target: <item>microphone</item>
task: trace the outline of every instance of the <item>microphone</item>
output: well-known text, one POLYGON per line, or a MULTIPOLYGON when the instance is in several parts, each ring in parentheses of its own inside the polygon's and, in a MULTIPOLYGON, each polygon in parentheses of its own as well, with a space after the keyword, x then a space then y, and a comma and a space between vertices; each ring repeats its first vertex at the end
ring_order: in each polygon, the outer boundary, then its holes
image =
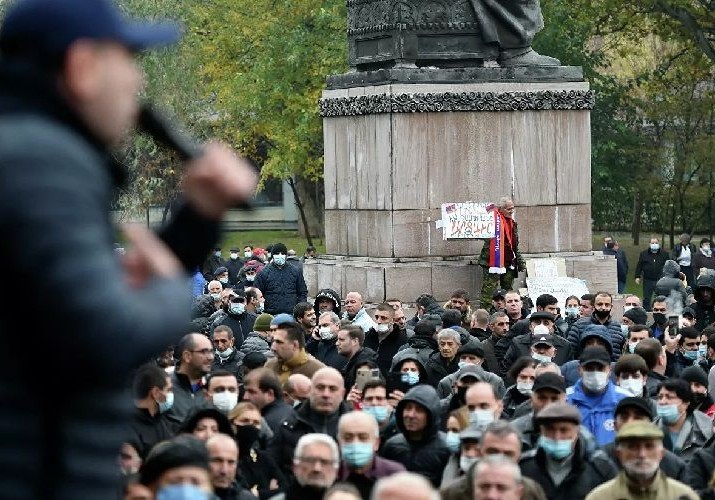
MULTIPOLYGON (((198 158, 203 154, 203 149, 197 141, 188 135, 181 132, 169 122, 165 116, 150 105, 146 103, 142 105, 138 119, 138 129, 143 132, 148 134, 155 140, 170 149, 176 152, 182 161, 186 161, 198 158)), ((248 202, 242 202, 234 208, 245 210, 253 210, 253 206, 248 202)))

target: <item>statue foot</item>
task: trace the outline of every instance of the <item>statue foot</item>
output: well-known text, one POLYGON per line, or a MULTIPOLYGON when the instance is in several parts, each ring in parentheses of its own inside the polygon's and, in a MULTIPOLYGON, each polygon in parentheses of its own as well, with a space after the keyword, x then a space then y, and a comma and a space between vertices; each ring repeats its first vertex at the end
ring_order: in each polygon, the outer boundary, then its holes
POLYGON ((559 60, 555 58, 539 54, 529 47, 525 49, 509 49, 500 51, 499 63, 502 67, 523 66, 558 66, 561 64, 559 60))

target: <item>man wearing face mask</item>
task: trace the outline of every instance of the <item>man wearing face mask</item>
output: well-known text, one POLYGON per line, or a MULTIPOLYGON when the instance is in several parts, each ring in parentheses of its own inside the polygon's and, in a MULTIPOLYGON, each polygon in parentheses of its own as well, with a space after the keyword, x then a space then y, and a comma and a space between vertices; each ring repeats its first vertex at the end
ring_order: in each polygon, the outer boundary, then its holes
MULTIPOLYGON (((461 477, 441 487, 440 493, 442 500, 458 500, 473 498, 474 487, 475 464, 486 457, 501 456, 515 464, 519 463, 522 453, 518 430, 505 421, 498 421, 487 426, 483 433, 471 428, 463 430, 459 436, 461 441, 460 464, 461 477)), ((540 486, 528 477, 522 477, 523 492, 519 499, 524 500, 546 500, 546 496, 540 486)))
MULTIPOLYGON (((630 340, 630 327, 638 325, 638 331, 642 331, 641 329, 648 331, 645 337, 653 335, 645 326, 647 322, 647 312, 641 307, 637 306, 629 309, 630 310, 625 311, 621 321, 621 331, 624 336, 630 342, 634 342, 634 340, 630 340)), ((627 351, 633 353, 634 346, 629 345, 624 347, 624 352, 627 351)))
POLYGON ((213 248, 213 253, 207 257, 202 266, 202 272, 207 281, 213 279, 216 269, 217 269, 225 265, 222 256, 221 248, 217 246, 213 248))
POLYGON ((655 425, 649 422, 639 421, 626 424, 619 430, 616 440, 616 454, 623 469, 615 478, 597 487, 587 496, 585 500, 598 500, 604 498, 625 498, 642 497, 647 495, 651 498, 665 498, 690 499, 695 500, 700 498, 691 488, 680 482, 666 476, 659 467, 664 455, 663 440, 663 432, 655 425))
POLYGON ((338 442, 341 452, 341 464, 338 476, 339 480, 352 484, 357 488, 363 498, 370 498, 375 482, 381 478, 406 470, 404 466, 400 463, 377 456, 380 443, 380 434, 377 422, 372 416, 364 412, 355 411, 344 414, 340 418, 338 426, 338 442))
POLYGON ((635 284, 640 285, 643 281, 643 306, 647 311, 651 311, 651 298, 655 290, 656 283, 662 275, 663 267, 670 256, 661 247, 659 238, 653 236, 650 240, 649 248, 641 252, 639 258, 635 272, 635 284))
POLYGON ((418 473, 424 476, 437 488, 440 484, 443 471, 450 457, 450 451, 443 439, 439 434, 440 423, 439 406, 439 399, 434 388, 427 385, 419 385, 409 390, 396 407, 396 420, 400 433, 389 439, 382 448, 380 455, 385 458, 401 463, 409 471, 418 473))
POLYGON ((467 410, 469 413, 470 426, 482 431, 490 424, 500 418, 503 408, 502 402, 498 397, 492 385, 485 382, 478 382, 469 387, 465 396, 467 410))
POLYGON ((140 456, 143 460, 156 443, 172 438, 174 434, 173 426, 178 422, 171 422, 167 417, 166 413, 171 407, 173 403, 173 394, 170 376, 165 371, 154 365, 146 365, 139 369, 134 378, 133 387, 135 410, 130 423, 132 434, 132 441, 135 445, 140 456))
POLYGON ((337 335, 340 328, 340 318, 336 313, 329 311, 321 313, 318 319, 318 334, 312 334, 306 345, 306 351, 322 362, 327 366, 342 370, 347 363, 348 359, 337 351, 336 341, 337 335))
POLYGON ((464 415, 466 421, 470 419, 466 407, 466 393, 471 386, 478 382, 485 381, 481 376, 484 372, 477 365, 467 365, 457 371, 453 389, 448 396, 440 400, 441 415, 442 421, 447 421, 450 413, 456 410, 460 410, 464 415))
POLYGON ((380 369, 383 376, 387 376, 389 372, 392 361, 401 346, 407 344, 407 336, 405 331, 401 330, 394 320, 395 311, 391 305, 386 303, 382 303, 377 306, 374 315, 376 325, 366 333, 364 345, 377 353, 377 364, 380 369))
POLYGON ((225 307, 226 316, 220 321, 219 325, 229 326, 233 332, 234 338, 234 345, 239 349, 244 340, 252 330, 258 315, 246 311, 246 295, 244 291, 240 290, 234 290, 228 302, 225 307))
POLYGON ((532 355, 532 344, 535 338, 549 336, 550 341, 555 349, 555 355, 553 361, 559 365, 561 365, 573 359, 573 350, 571 344, 561 337, 556 335, 552 335, 554 331, 554 315, 545 311, 539 311, 531 314, 528 321, 529 329, 529 333, 515 337, 510 341, 510 345, 502 361, 501 366, 505 374, 513 364, 519 357, 532 355))
POLYGON ((239 282, 238 274, 240 270, 243 266, 243 262, 239 257, 239 249, 234 247, 230 249, 229 259, 224 264, 228 271, 228 282, 233 285, 239 282))
POLYGON ((399 433, 393 414, 394 409, 389 402, 386 382, 381 379, 371 379, 366 382, 361 395, 362 411, 373 416, 378 424, 380 435, 380 448, 390 438, 399 433))
POLYGON ((579 427, 581 416, 578 410, 569 404, 560 402, 550 404, 537 414, 536 423, 541 431, 537 448, 524 453, 520 462, 520 467, 523 475, 532 479, 540 485, 549 500, 582 500, 595 487, 615 477, 617 473, 616 467, 601 450, 588 451, 579 433, 579 427))
POLYGON ((689 284, 694 285, 695 281, 700 275, 702 270, 708 269, 715 270, 715 256, 713 256, 711 239, 703 238, 700 242, 699 250, 693 255, 693 279, 689 284))
POLYGON ((712 419, 715 414, 715 406, 708 392, 708 384, 707 375, 700 366, 692 366, 683 370, 679 378, 689 383, 693 394, 693 399, 692 408, 705 414, 712 419))
POLYGON ((633 397, 641 397, 655 408, 655 404, 649 398, 646 388, 648 368, 643 358, 635 354, 625 354, 615 363, 614 370, 616 385, 627 392, 633 397))
POLYGON ((499 398, 503 397, 506 391, 505 385, 502 379, 497 375, 483 369, 484 355, 484 349, 479 345, 468 344, 461 347, 457 353, 458 363, 459 368, 456 372, 446 376, 439 383, 436 389, 441 399, 447 398, 452 394, 454 384, 467 367, 471 367, 470 370, 477 374, 479 380, 491 383, 497 392, 499 398))
POLYGON ((678 336, 674 337, 667 335, 665 338, 665 347, 667 359, 667 366, 665 376, 675 378, 679 377, 683 370, 691 366, 697 366, 699 361, 700 353, 699 349, 700 343, 700 333, 694 328, 689 327, 685 328, 681 328, 678 336))
POLYGON ((206 390, 208 397, 211 401, 214 407, 226 415, 238 404, 238 395, 239 391, 237 378, 233 373, 223 370, 219 370, 211 373, 207 378, 206 390))
POLYGON ((616 248, 618 243, 611 237, 608 237, 604 239, 604 243, 603 254, 613 256, 616 260, 617 271, 618 293, 621 294, 625 289, 628 270, 628 263, 623 252, 616 248))
POLYGON ((621 354, 621 350, 625 337, 622 332, 620 323, 612 318, 611 313, 613 301, 612 296, 606 292, 599 292, 595 295, 594 302, 594 311, 591 317, 587 318, 583 318, 574 323, 570 329, 567 338, 574 350, 577 357, 581 351, 581 344, 587 328, 592 325, 600 325, 604 327, 608 330, 611 344, 612 360, 616 361, 621 354))
POLYGON ((579 371, 581 378, 574 386, 567 389, 567 401, 579 410, 583 424, 595 437, 598 445, 602 446, 613 441, 615 437, 613 415, 618 402, 630 394, 614 384, 610 377, 611 371, 609 351, 601 347, 589 347, 584 350, 579 359, 579 371))
POLYGON ((212 342, 215 348, 215 354, 213 362, 212 371, 219 370, 227 371, 232 373, 238 378, 240 374, 240 364, 245 355, 243 352, 239 351, 235 348, 235 339, 231 328, 225 325, 221 325, 214 328, 211 337, 212 342))
POLYGON ((307 301, 307 289, 302 270, 295 266, 287 264, 287 247, 282 243, 278 243, 272 246, 272 260, 257 276, 253 285, 261 290, 265 297, 265 311, 274 315, 281 313, 292 314, 296 304, 307 301))
POLYGON ((531 411, 513 420, 512 425, 519 430, 523 449, 528 450, 536 447, 539 436, 539 429, 535 422, 535 415, 537 414, 550 403, 559 402, 564 402, 566 398, 566 385, 564 379, 559 375, 552 373, 544 373, 536 377, 530 398, 531 400, 531 411))
POLYGON ((693 307, 696 315, 696 320, 695 329, 702 330, 709 325, 715 320, 715 273, 708 270, 696 279, 696 287, 694 291, 694 295, 696 302, 693 307))
POLYGON ((712 421, 706 415, 692 407, 693 395, 689 383, 680 379, 669 379, 660 385, 657 398, 657 414, 659 418, 657 422, 665 434, 664 446, 687 462, 694 455, 696 451, 704 446, 713 435, 712 421))

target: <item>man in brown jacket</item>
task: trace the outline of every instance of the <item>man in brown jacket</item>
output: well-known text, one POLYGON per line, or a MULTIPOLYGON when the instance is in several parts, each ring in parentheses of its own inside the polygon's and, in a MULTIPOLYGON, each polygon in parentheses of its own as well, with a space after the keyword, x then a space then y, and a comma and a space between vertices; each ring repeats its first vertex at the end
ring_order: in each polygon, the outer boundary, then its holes
POLYGON ((285 383, 290 375, 295 374, 302 374, 311 378, 316 371, 325 365, 306 352, 305 347, 305 337, 301 326, 295 322, 286 322, 278 325, 278 327, 273 333, 273 340, 271 348, 276 357, 270 360, 266 363, 266 367, 276 373, 280 379, 281 383, 285 383))

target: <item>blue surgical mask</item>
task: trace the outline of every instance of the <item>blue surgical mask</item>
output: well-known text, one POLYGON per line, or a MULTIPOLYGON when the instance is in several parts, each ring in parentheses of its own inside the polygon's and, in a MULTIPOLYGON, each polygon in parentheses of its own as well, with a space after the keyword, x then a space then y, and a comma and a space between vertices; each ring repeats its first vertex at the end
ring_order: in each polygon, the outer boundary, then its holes
POLYGON ((223 284, 227 284, 229 280, 227 279, 229 278, 220 278, 218 281, 223 284))
POLYGON ((265 307, 263 302, 262 302, 258 304, 256 308, 256 312, 260 314, 264 312, 264 307, 265 307))
POLYGON ((212 298, 216 301, 220 299, 220 293, 214 293, 210 294, 212 298))
POLYGON ((286 256, 281 254, 279 254, 273 256, 273 261, 276 265, 281 266, 283 266, 286 262, 286 256))
POLYGON ((231 356, 232 353, 233 355, 234 349, 233 347, 228 347, 227 349, 222 352, 217 350, 216 351, 216 355, 222 359, 226 359, 231 356))
POLYGON ((622 324, 620 326, 621 330, 621 333, 625 336, 629 335, 628 334, 629 329, 628 325, 622 324))
POLYGON ((652 252, 656 252, 660 249, 660 245, 658 244, 650 244, 650 249, 652 252))
POLYGON ((667 425, 673 424, 677 422, 680 417, 680 413, 676 404, 672 404, 668 405, 657 405, 657 414, 663 421, 667 425))
POLYGON ((478 428, 478 429, 483 430, 490 424, 494 422, 494 414, 492 410, 488 409, 485 410, 479 409, 470 412, 470 424, 478 428))
POLYGON ((156 500, 209 500, 214 496, 202 490, 195 485, 191 484, 174 484, 162 487, 157 493, 156 500))
POLYGON ((389 408, 386 406, 370 406, 368 407, 363 407, 363 411, 372 415, 376 419, 378 423, 382 423, 386 421, 389 416, 389 408))
POLYGON ((174 400, 174 394, 175 393, 171 392, 166 395, 166 400, 163 402, 156 402, 158 403, 159 411, 160 413, 164 413, 168 411, 172 408, 174 400))
POLYGON ((410 371, 408 372, 402 373, 401 380, 406 383, 410 385, 414 385, 418 383, 420 377, 419 372, 410 371))
POLYGON ((699 352, 700 357, 705 358, 707 355, 707 345, 700 345, 698 349, 698 354, 699 352))
POLYGON ((557 460, 561 460, 569 456, 572 452, 572 448, 573 440, 557 440, 545 437, 546 436, 540 436, 538 440, 538 447, 542 448, 547 456, 557 460))
POLYGON ((449 431, 446 435, 445 442, 448 448, 452 453, 456 453, 460 450, 460 446, 461 442, 460 443, 459 433, 449 431))
POLYGON ((472 363, 465 361, 459 361, 458 364, 458 368, 460 369, 467 365, 472 364, 472 363))
POLYGON ((569 307, 564 309, 567 316, 574 317, 578 316, 579 314, 579 308, 577 307, 569 307))
POLYGON ((636 348, 638 344, 638 342, 629 342, 628 345, 628 349, 630 353, 634 353, 636 348))
POLYGON ((243 303, 231 303, 229 307, 229 311, 233 314, 240 315, 244 313, 245 311, 245 304, 243 303))
POLYGON ((695 351, 684 351, 683 354, 687 359, 695 361, 699 358, 698 357, 699 351, 697 350, 695 351))
POLYGON ((352 443, 346 443, 341 446, 341 451, 342 457, 348 466, 353 467, 363 467, 370 463, 373 457, 373 443, 354 442, 352 443))

